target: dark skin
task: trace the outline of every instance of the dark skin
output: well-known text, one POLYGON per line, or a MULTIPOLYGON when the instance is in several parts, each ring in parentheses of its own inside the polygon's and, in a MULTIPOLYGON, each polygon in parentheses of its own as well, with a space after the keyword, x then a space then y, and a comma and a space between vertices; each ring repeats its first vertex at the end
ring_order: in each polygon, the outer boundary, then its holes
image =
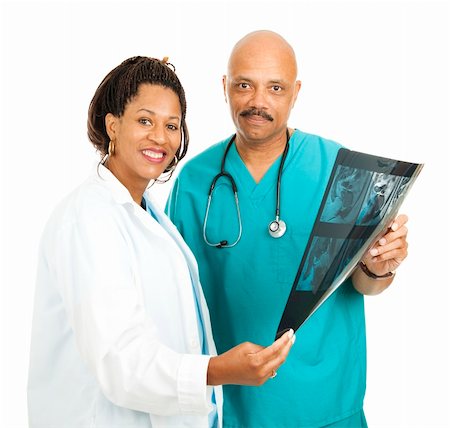
MULTIPOLYGON (((114 153, 108 157, 106 165, 121 183, 127 188, 135 202, 140 205, 143 194, 151 180, 157 179, 172 161, 180 145, 181 137, 181 109, 177 95, 170 89, 158 85, 142 84, 137 94, 125 107, 124 113, 120 118, 108 113, 104 119, 109 138, 114 142, 114 153)), ((206 380, 208 385, 234 384, 251 385, 261 385, 271 376, 285 360, 294 341, 293 331, 291 330, 267 348, 247 341, 218 356, 210 358, 206 380)))
MULTIPOLYGON (((257 184, 275 160, 281 155, 286 143, 286 130, 289 117, 301 87, 301 82, 297 79, 297 65, 294 51, 290 45, 279 35, 270 31, 257 31, 247 35, 236 44, 229 58, 227 75, 223 77, 225 99, 229 103, 231 115, 236 128, 236 147, 248 170, 257 184), (255 114, 245 114, 251 110, 255 114)), ((399 215, 384 235, 365 255, 363 259, 369 270, 378 276, 396 270, 407 256, 407 215, 399 215)), ((381 293, 392 283, 393 277, 381 279, 373 279, 368 276, 358 266, 352 277, 355 289, 365 295, 373 295, 381 293)))

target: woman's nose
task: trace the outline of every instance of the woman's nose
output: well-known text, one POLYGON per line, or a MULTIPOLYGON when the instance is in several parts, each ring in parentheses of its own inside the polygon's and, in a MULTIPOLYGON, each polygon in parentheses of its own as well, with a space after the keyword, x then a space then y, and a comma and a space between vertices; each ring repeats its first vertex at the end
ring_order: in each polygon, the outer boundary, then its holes
POLYGON ((161 125, 155 125, 148 134, 148 139, 154 141, 156 144, 161 145, 165 144, 167 140, 165 131, 165 127, 161 125))

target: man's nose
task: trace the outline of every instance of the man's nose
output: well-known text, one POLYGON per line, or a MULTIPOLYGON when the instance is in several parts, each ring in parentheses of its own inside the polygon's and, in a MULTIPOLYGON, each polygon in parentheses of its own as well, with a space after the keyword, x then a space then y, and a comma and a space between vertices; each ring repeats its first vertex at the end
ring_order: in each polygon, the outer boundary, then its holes
POLYGON ((267 101, 265 88, 256 88, 253 93, 251 100, 253 106, 259 109, 262 109, 267 108, 267 101))

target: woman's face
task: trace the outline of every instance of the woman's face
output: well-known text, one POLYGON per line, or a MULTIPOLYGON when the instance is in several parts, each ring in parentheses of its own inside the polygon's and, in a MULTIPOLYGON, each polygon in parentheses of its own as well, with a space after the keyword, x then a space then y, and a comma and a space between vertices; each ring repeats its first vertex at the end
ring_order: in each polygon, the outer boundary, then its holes
POLYGON ((114 154, 109 157, 107 166, 130 191, 147 186, 150 180, 158 178, 170 164, 181 143, 181 109, 178 95, 171 89, 158 85, 146 84, 141 84, 136 95, 126 106, 122 117, 117 117, 109 113, 105 119, 107 132, 114 145, 114 154))

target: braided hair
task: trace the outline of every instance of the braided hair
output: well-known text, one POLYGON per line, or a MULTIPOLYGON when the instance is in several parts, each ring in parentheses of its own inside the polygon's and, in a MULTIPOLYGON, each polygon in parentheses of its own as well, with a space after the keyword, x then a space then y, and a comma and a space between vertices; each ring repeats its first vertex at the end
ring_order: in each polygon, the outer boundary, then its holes
POLYGON ((105 122, 106 115, 110 113, 117 117, 122 116, 126 106, 136 95, 141 84, 146 83, 157 85, 172 89, 179 99, 181 110, 181 144, 175 155, 174 159, 164 172, 172 172, 178 161, 186 155, 189 142, 189 136, 186 121, 186 100, 184 90, 175 72, 174 66, 167 62, 167 56, 162 60, 148 57, 136 56, 126 60, 107 74, 97 89, 89 106, 87 126, 89 139, 103 158, 107 155, 110 142, 106 129, 105 122))

